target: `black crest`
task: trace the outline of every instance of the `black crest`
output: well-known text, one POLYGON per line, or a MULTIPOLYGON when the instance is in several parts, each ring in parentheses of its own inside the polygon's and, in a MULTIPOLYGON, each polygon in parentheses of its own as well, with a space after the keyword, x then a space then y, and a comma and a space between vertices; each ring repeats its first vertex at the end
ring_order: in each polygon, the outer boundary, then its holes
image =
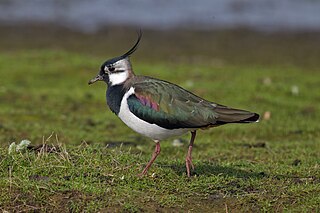
POLYGON ((106 66, 110 66, 116 62, 125 58, 129 56, 137 50, 138 46, 142 36, 142 32, 140 29, 138 32, 138 38, 136 42, 132 48, 124 54, 120 56, 110 59, 104 62, 101 67, 101 71, 103 74, 105 67, 106 66))
POLYGON ((138 32, 138 38, 135 44, 131 49, 121 56, 119 57, 124 58, 125 58, 129 56, 137 50, 138 46, 142 36, 142 33, 141 28, 138 32))

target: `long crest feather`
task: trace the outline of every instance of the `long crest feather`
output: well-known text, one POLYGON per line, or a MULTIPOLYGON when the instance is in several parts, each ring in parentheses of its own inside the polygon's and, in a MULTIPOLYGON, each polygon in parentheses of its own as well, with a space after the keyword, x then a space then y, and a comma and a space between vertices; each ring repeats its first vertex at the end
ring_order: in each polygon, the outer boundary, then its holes
POLYGON ((121 58, 125 58, 129 56, 137 50, 138 46, 142 36, 142 32, 141 29, 137 32, 138 34, 138 38, 135 44, 131 49, 121 56, 121 58))

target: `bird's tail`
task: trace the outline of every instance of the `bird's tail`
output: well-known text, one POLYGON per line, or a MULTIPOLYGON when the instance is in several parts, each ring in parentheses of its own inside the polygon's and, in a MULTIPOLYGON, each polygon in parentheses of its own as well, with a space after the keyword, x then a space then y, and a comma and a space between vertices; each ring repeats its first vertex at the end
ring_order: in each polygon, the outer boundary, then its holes
POLYGON ((259 114, 243 110, 230 108, 222 105, 217 105, 217 106, 214 111, 218 114, 217 123, 218 124, 223 125, 221 124, 232 123, 247 123, 258 122, 260 117, 259 114))

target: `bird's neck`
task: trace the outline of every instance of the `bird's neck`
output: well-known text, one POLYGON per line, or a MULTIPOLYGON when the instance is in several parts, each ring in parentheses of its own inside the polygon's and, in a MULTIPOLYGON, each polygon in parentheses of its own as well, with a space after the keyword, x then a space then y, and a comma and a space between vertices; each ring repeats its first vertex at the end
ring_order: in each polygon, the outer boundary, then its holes
POLYGON ((107 105, 108 105, 112 112, 118 115, 120 108, 121 102, 124 95, 127 91, 128 90, 125 86, 124 84, 118 84, 118 85, 111 86, 113 85, 108 85, 107 91, 106 94, 107 105))

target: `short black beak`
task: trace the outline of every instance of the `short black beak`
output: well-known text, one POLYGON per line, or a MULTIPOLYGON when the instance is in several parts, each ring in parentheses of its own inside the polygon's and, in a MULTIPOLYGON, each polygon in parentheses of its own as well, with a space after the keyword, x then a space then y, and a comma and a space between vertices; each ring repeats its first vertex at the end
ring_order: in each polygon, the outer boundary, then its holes
POLYGON ((89 85, 94 83, 98 81, 102 81, 103 79, 104 78, 100 75, 97 75, 95 78, 91 79, 88 83, 89 85))

